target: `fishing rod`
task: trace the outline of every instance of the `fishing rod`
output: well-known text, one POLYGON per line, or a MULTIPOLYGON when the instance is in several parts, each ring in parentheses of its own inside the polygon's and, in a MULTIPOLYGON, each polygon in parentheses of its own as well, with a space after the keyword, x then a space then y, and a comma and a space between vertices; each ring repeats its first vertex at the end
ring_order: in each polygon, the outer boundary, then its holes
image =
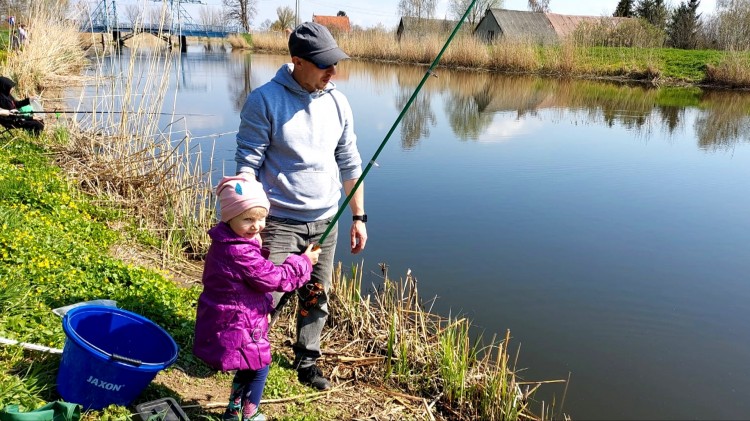
MULTIPOLYGON (((315 249, 319 248, 326 239, 372 167, 375 163, 377 158, 384 148, 393 133, 401 121, 422 88, 430 76, 435 76, 434 69, 452 41, 457 32, 475 4, 477 0, 473 0, 465 12, 454 28, 444 45, 427 70, 416 88, 388 132, 383 140, 358 179, 321 236, 320 240, 312 247, 315 249)), ((287 292, 280 299, 272 313, 272 320, 271 325, 278 318, 280 310, 288 301, 293 293, 287 292)))
POLYGON ((318 246, 323 243, 330 233, 333 227, 351 200, 357 190, 372 167, 375 163, 377 158, 384 148, 393 133, 401 121, 429 77, 435 75, 433 71, 436 66, 462 24, 470 12, 477 0, 472 0, 466 11, 458 22, 444 45, 426 72, 415 90, 407 102, 378 148, 370 160, 350 192, 347 196, 318 242, 318 246))
MULTIPOLYGON (((12 113, 16 115, 31 114, 134 114, 139 113, 136 111, 101 111, 83 110, 79 111, 63 110, 61 111, 55 110, 53 111, 28 111, 12 113)), ((211 114, 197 114, 185 113, 147 112, 142 114, 153 115, 169 115, 192 116, 216 116, 211 114)))

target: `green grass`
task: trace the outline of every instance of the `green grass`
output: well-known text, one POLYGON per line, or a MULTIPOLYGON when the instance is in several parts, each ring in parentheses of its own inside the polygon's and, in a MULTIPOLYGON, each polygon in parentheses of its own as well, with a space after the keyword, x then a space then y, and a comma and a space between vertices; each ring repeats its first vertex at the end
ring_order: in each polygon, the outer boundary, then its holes
POLYGON ((625 75, 630 71, 643 71, 650 67, 658 71, 660 76, 664 78, 694 83, 702 81, 705 77, 707 64, 717 65, 726 56, 725 52, 713 50, 683 50, 663 48, 592 47, 576 49, 580 68, 595 74, 612 75, 625 75))
MULTIPOLYGON (((115 209, 108 209, 76 190, 48 160, 48 153, 37 141, 20 133, 19 137, 0 137, 0 337, 58 348, 63 348, 65 337, 59 318, 51 310, 57 307, 83 301, 106 298, 116 300, 119 307, 141 314, 163 327, 181 347, 177 365, 188 371, 205 376, 221 376, 195 359, 191 354, 195 306, 200 287, 182 288, 155 271, 128 264, 110 256, 107 251, 121 236, 107 227, 107 223, 123 216, 115 209)), ((24 410, 33 409, 56 397, 55 380, 60 355, 37 353, 30 355, 19 347, 0 346, 0 408, 10 404, 20 404, 24 410)), ((293 378, 296 372, 287 361, 272 368, 267 389, 268 398, 303 394, 304 388, 293 378)), ((127 408, 113 406, 104 410, 87 413, 86 419, 121 419, 131 411, 127 408)), ((287 415, 293 419, 320 419, 324 414, 309 405, 301 404, 287 415)), ((161 398, 157 385, 152 384, 144 393, 145 397, 161 398)))

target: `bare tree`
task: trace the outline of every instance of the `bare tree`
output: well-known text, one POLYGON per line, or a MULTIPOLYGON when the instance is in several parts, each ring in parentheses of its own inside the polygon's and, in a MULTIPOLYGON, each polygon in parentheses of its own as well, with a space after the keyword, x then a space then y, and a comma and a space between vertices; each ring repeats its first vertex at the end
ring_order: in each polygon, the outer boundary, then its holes
POLYGON ((750 47, 750 0, 718 0, 716 4, 716 15, 711 19, 710 24, 711 37, 715 40, 716 45, 720 48, 727 50, 748 50, 750 47))
POLYGON ((43 10, 49 12, 50 14, 64 16, 68 10, 70 4, 69 0, 0 0, 0 11, 8 16, 16 16, 16 23, 22 23, 29 18, 29 13, 33 4, 35 10, 43 10))
POLYGON ((257 13, 257 6, 258 0, 222 0, 222 3, 225 8, 225 12, 230 21, 236 22, 246 31, 250 32, 250 23, 257 13))
MULTIPOLYGON (((477 24, 488 10, 492 8, 502 8, 505 0, 477 0, 474 6, 467 17, 467 20, 472 26, 477 24)), ((456 20, 460 19, 464 14, 473 0, 449 0, 448 7, 449 16, 456 20)))
POLYGON ((148 16, 150 24, 158 27, 164 29, 170 28, 172 19, 171 15, 171 11, 167 3, 165 2, 160 6, 152 7, 148 9, 148 16))
POLYGON ((528 0, 528 9, 534 12, 541 12, 545 13, 549 12, 549 4, 550 0, 528 0))
POLYGON ((125 4, 124 15, 125 17, 130 24, 132 28, 142 25, 144 20, 143 11, 138 5, 134 4, 125 4))
POLYGON ((437 0, 399 0, 398 9, 398 13, 402 16, 407 16, 421 18, 432 18, 434 17, 437 4, 437 0))
POLYGON ((224 23, 224 13, 216 8, 211 6, 203 5, 199 10, 199 20, 202 25, 207 26, 222 26, 224 23))
POLYGON ((265 32, 271 30, 271 27, 273 23, 270 19, 265 19, 259 26, 259 30, 263 32, 265 32))
POLYGON ((296 20, 295 12, 292 8, 288 6, 278 7, 276 10, 278 19, 272 24, 270 29, 276 31, 281 31, 293 28, 296 20))
POLYGON ((166 29, 172 28, 171 27, 173 19, 172 14, 172 10, 167 2, 163 2, 160 6, 156 6, 148 9, 148 18, 150 23, 161 28, 166 29))

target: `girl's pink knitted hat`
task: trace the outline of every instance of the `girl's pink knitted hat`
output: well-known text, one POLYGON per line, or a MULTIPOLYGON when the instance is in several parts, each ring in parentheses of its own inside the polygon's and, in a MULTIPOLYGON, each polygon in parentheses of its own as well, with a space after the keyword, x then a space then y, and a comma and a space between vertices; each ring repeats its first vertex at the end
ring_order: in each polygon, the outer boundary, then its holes
POLYGON ((244 175, 228 176, 223 177, 216 189, 216 193, 219 199, 221 221, 226 222, 239 215, 249 209, 255 207, 262 207, 269 211, 270 203, 260 183, 251 176, 242 174, 244 175))

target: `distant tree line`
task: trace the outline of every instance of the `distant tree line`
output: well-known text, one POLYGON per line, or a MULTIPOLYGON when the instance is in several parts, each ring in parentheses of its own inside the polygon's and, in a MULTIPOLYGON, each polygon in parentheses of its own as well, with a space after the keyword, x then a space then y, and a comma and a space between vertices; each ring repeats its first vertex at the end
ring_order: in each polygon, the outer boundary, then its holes
MULTIPOLYGON (((675 7, 667 0, 619 0, 612 16, 636 18, 638 23, 623 24, 620 29, 598 28, 601 45, 618 45, 664 47, 687 49, 709 48, 727 50, 750 50, 750 0, 717 0, 714 14, 704 17, 697 11, 701 0, 681 0, 675 7)), ((205 6, 200 10, 199 19, 200 24, 215 26, 237 24, 247 31, 251 31, 251 24, 257 13, 258 0, 222 0, 220 9, 205 6)), ((59 11, 62 16, 64 10, 74 6, 84 17, 91 14, 90 6, 81 6, 84 2, 75 3, 69 0, 0 0, 0 9, 8 16, 16 16, 16 23, 27 18, 32 6, 44 10, 59 11)), ((145 21, 169 23, 172 16, 165 16, 165 7, 143 10, 133 5, 125 5, 121 10, 121 18, 134 24, 145 21)), ((438 0, 399 0, 397 13, 402 16, 422 18, 435 18, 438 0)), ((256 26, 261 30, 284 31, 293 27, 296 20, 295 11, 287 5, 276 9, 277 17, 274 21, 267 19, 256 26)), ((490 8, 503 8, 504 0, 477 0, 467 16, 466 25, 475 26, 490 8)), ((473 0, 448 0, 447 15, 439 18, 457 20, 462 17, 473 0)), ((528 10, 549 13, 551 0, 528 0, 528 10)), ((381 24, 376 30, 388 31, 381 24)), ((346 16, 345 11, 339 11, 338 16, 346 16)), ((354 30, 365 30, 355 25, 354 30)))
POLYGON ((617 5, 613 16, 638 18, 652 26, 657 32, 663 35, 665 46, 684 49, 710 48, 728 50, 750 50, 750 0, 717 0, 715 14, 705 17, 697 12, 701 0, 683 0, 675 7, 671 7, 663 0, 620 0, 617 5))

